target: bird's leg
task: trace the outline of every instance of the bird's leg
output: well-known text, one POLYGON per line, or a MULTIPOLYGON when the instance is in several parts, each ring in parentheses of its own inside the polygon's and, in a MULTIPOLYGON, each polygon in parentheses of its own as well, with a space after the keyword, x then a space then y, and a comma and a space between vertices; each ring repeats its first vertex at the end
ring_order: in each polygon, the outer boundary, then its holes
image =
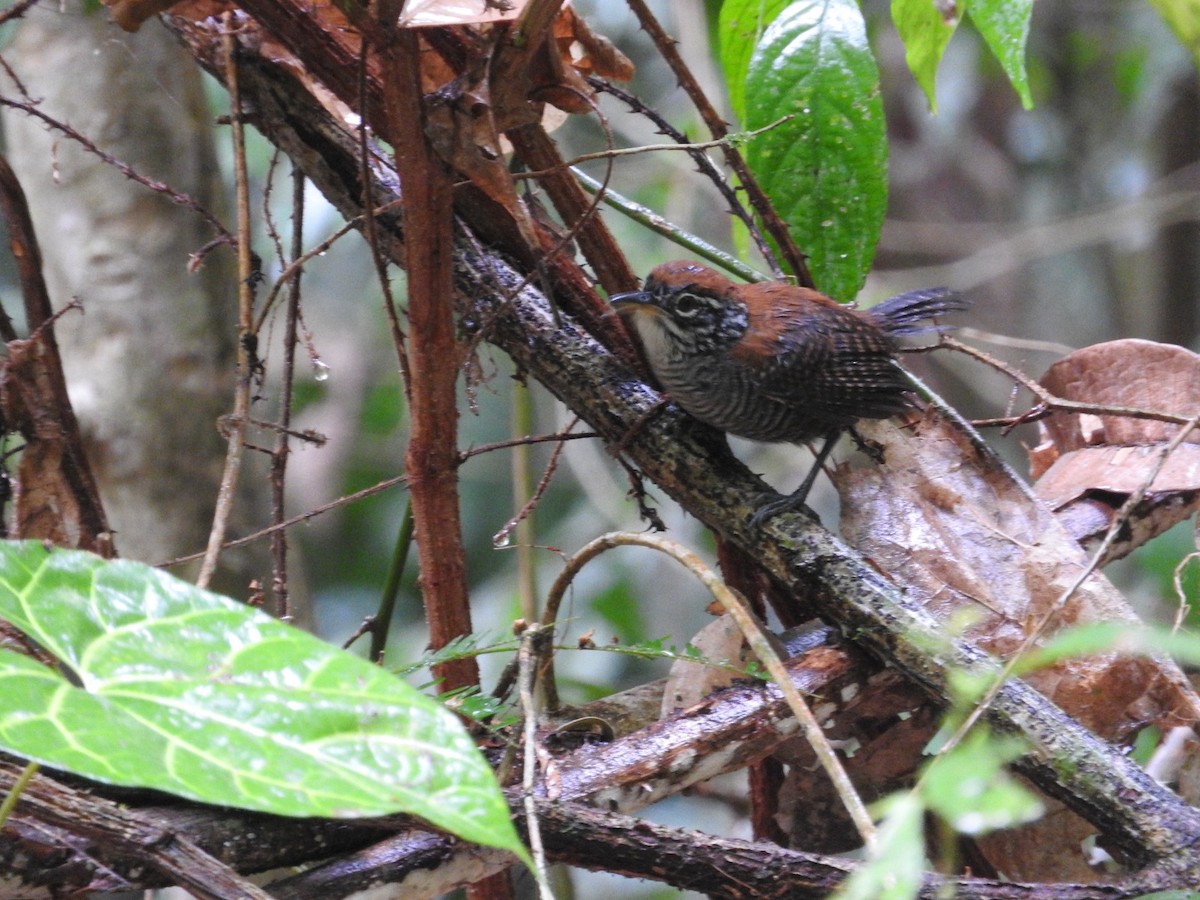
POLYGON ((848 432, 858 450, 868 456, 871 460, 877 464, 882 464, 885 460, 883 445, 862 437, 854 427, 849 427, 848 432))
POLYGON ((751 518, 751 526, 757 527, 767 520, 781 513, 802 510, 811 514, 804 506, 806 498, 834 447, 841 433, 840 429, 828 433, 824 438, 824 442, 817 454, 813 465, 799 487, 791 494, 765 504, 756 511, 751 518))

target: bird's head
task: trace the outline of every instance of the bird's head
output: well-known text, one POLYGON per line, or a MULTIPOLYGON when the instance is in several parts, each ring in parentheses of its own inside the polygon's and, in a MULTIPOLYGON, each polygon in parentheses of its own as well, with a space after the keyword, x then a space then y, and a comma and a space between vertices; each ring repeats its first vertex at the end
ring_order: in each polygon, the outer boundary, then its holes
POLYGON ((652 364, 663 357, 671 359, 720 352, 741 338, 749 325, 746 303, 738 297, 738 286, 710 268, 688 261, 674 261, 657 266, 646 279, 642 290, 613 296, 610 302, 637 331, 652 364))

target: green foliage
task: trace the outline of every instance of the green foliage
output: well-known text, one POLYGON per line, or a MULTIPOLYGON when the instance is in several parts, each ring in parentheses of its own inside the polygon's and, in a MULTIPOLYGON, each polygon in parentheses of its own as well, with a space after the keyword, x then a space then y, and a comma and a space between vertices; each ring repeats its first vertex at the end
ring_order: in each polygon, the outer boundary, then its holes
POLYGON ((980 836, 995 830, 1013 827, 1037 819, 1043 811, 1040 801, 1007 773, 1004 766, 1024 753, 1024 746, 1020 740, 991 733, 985 728, 976 727, 952 750, 933 758, 921 776, 920 793, 928 808, 961 834, 980 836))
POLYGON ((81 551, 49 550, 37 542, 0 543, 0 614, 60 662, 56 669, 0 648, 0 746, 11 753, 106 783, 158 789, 203 802, 291 816, 356 817, 407 811, 475 843, 501 847, 525 856, 492 772, 456 718, 444 707, 383 670, 255 610, 136 562, 108 561, 81 551))
MULTIPOLYGON (((951 680, 951 694, 956 698, 946 724, 929 746, 937 755, 924 767, 915 789, 887 798, 875 807, 882 818, 878 842, 862 865, 835 896, 839 900, 879 897, 900 900, 917 896, 924 864, 923 824, 926 813, 933 813, 959 833, 975 836, 1032 821, 1043 813, 1040 801, 1006 773, 1005 766, 1023 753, 1021 742, 992 733, 985 727, 977 724, 959 744, 945 753, 936 750, 986 688, 991 676, 959 672, 951 680)), ((1200 636, 1120 622, 1104 622, 1067 629, 1021 659, 1017 675, 1069 658, 1116 652, 1124 654, 1169 654, 1182 661, 1200 664, 1200 636)), ((1152 897, 1177 898, 1197 896, 1191 892, 1168 892, 1152 897)), ((1143 746, 1139 752, 1146 755, 1150 748, 1143 746)), ((1155 735, 1146 733, 1145 743, 1155 735)))
POLYGON ((1162 17, 1181 42, 1192 54, 1200 67, 1200 0, 1150 0, 1150 4, 1162 17))
POLYGON ((1126 655, 1170 656, 1178 662, 1192 666, 1200 665, 1200 635, 1193 632, 1177 631, 1168 628, 1139 625, 1128 622, 1109 621, 1083 625, 1065 630, 1023 657, 1015 672, 1019 676, 1063 659, 1108 653, 1120 653, 1126 655))
POLYGON ((885 126, 879 88, 879 72, 867 41, 864 21, 855 0, 808 1, 790 4, 766 29, 750 60, 745 85, 747 128, 757 129, 790 115, 791 119, 752 141, 747 161, 802 249, 809 254, 817 287, 839 300, 852 300, 861 287, 872 262, 886 207, 887 186, 885 126))
POLYGON ((759 43, 766 28, 788 4, 789 0, 726 0, 721 6, 718 23, 719 53, 729 87, 729 99, 732 110, 741 121, 746 121, 745 95, 745 82, 753 53, 759 43))
POLYGON ((935 81, 937 69, 946 47, 957 28, 958 21, 957 17, 946 18, 931 0, 892 0, 891 9, 892 18, 905 47, 907 64, 915 79, 926 95, 932 110, 936 111, 936 98, 935 81))
MULTIPOLYGON (((734 112, 750 131, 792 117, 749 144, 749 165, 804 252, 808 254, 816 286, 843 302, 855 298, 872 264, 887 204, 886 139, 878 73, 858 4, 852 0, 801 0, 787 4, 777 0, 725 0, 719 18, 720 54, 734 112)), ((1033 104, 1024 62, 1033 0, 972 0, 957 7, 966 11, 1028 109, 1033 104)), ((892 17, 906 46, 907 63, 933 107, 936 103, 935 78, 943 53, 958 24, 957 18, 946 18, 932 0, 892 0, 892 17)))
MULTIPOLYGON (((959 833, 976 836, 1034 821, 1045 811, 1038 798, 1009 775, 1004 767, 1024 752, 1022 743, 1017 739, 999 736, 978 725, 952 750, 937 755, 925 766, 914 789, 887 797, 874 807, 881 820, 878 839, 864 862, 835 895, 836 900, 866 900, 872 898, 903 900, 917 896, 925 867, 924 821, 927 812, 935 815, 959 833)), ((952 713, 949 722, 957 720, 952 713)))
POLYGON ((1034 0, 971 0, 968 10, 970 18, 989 48, 1000 63, 1026 109, 1032 108, 1033 104, 1025 68, 1026 47, 1034 0))
POLYGON ((879 803, 876 808, 883 818, 876 845, 866 861, 847 879, 833 896, 833 900, 906 900, 916 895, 920 887, 924 869, 924 845, 922 824, 925 808, 916 791, 908 793, 892 795, 879 803))

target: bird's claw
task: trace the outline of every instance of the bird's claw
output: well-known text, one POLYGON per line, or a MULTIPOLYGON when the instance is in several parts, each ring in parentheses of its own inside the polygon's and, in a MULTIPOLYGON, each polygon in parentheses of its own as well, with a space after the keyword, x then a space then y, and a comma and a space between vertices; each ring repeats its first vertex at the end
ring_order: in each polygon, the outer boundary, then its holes
POLYGON ((785 513, 799 513, 819 523, 820 519, 817 513, 805 505, 806 496, 799 496, 794 494, 778 497, 765 503, 754 512, 750 519, 751 528, 759 528, 768 520, 785 513))

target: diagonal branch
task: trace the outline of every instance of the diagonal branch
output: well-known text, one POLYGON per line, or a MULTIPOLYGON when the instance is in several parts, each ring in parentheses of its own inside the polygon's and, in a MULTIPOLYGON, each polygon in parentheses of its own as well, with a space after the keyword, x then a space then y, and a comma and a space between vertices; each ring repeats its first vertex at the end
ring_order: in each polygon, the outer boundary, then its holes
MULTIPOLYGON (((470 322, 489 324, 485 334, 613 444, 626 440, 630 457, 645 474, 692 513, 753 555, 782 586, 811 597, 820 613, 879 656, 890 661, 935 697, 944 697, 952 670, 996 671, 996 661, 968 641, 960 641, 938 656, 928 652, 945 641, 942 625, 863 559, 815 522, 798 515, 780 516, 759 530, 751 526, 754 504, 769 489, 685 416, 667 411, 645 423, 633 439, 626 438, 630 429, 659 400, 620 359, 568 318, 556 319, 543 296, 525 283, 527 278, 496 255, 479 250, 473 241, 459 240, 455 253, 456 285, 467 295, 470 322)), ((1035 782, 1095 824, 1118 851, 1137 863, 1169 858, 1194 872, 1200 871, 1195 844, 1200 838, 1200 815, 1113 748, 1096 737, 1023 682, 1013 680, 998 693, 988 717, 1000 730, 1023 734, 1032 748, 1019 765, 1035 782)), ((361 213, 354 138, 330 119, 286 73, 263 61, 252 74, 247 66, 245 89, 257 83, 261 129, 300 163, 343 216, 361 213), (306 140, 308 134, 320 141, 319 154, 306 140)), ((383 171, 373 194, 381 204, 394 196, 394 182, 383 171)), ((382 236, 387 251, 399 260, 399 235, 385 236, 395 223, 387 223, 382 236)))

